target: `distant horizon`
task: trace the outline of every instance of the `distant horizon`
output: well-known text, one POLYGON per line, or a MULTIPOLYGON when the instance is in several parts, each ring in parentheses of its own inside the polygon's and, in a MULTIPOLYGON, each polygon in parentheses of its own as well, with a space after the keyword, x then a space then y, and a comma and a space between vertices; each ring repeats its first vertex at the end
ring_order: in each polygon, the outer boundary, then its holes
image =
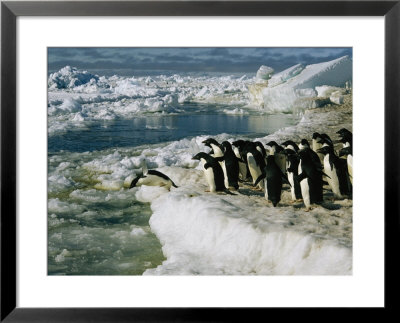
POLYGON ((258 47, 248 47, 244 48, 236 47, 201 47, 184 48, 152 47, 144 48, 134 47, 130 48, 92 47, 48 47, 48 73, 57 71, 66 66, 71 66, 83 70, 104 72, 102 75, 113 75, 115 71, 124 72, 128 75, 135 74, 144 75, 149 74, 153 75, 171 72, 180 73, 234 73, 255 74, 261 65, 266 65, 272 67, 276 73, 299 63, 307 65, 328 61, 347 55, 352 57, 352 47, 258 47))

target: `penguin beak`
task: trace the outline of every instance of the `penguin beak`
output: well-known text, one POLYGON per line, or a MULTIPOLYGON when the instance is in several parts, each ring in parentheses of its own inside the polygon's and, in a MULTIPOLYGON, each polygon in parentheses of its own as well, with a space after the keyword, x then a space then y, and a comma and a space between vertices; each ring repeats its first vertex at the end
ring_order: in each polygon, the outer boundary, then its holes
POLYGON ((319 153, 325 154, 326 152, 325 147, 321 148, 316 151, 319 153))

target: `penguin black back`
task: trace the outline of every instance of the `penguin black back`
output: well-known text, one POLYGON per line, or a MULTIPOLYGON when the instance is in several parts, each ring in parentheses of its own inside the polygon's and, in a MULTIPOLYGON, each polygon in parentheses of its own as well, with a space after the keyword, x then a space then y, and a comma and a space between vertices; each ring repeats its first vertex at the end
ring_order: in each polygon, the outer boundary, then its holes
POLYGON ((267 157, 265 169, 265 197, 273 203, 274 207, 278 204, 281 199, 281 195, 283 180, 287 181, 284 175, 281 170, 276 163, 273 154, 267 157))
POLYGON ((229 186, 233 187, 236 189, 240 188, 239 187, 238 183, 239 173, 239 161, 233 150, 231 145, 228 141, 224 141, 221 145, 223 146, 224 150, 224 158, 226 170, 229 186))

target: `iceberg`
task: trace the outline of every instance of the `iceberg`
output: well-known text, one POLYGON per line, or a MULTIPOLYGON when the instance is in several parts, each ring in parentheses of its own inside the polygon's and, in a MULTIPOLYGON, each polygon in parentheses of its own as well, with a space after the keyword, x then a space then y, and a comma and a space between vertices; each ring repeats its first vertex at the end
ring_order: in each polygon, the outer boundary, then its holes
POLYGON ((250 93, 254 104, 261 103, 264 109, 269 112, 291 112, 296 108, 306 108, 311 106, 304 106, 306 102, 313 103, 309 98, 315 98, 323 90, 331 89, 331 87, 344 87, 352 81, 352 59, 348 56, 344 56, 337 59, 326 62, 304 66, 298 64, 271 77, 266 86, 260 88, 255 93, 254 88, 250 93))
POLYGON ((74 67, 69 66, 65 66, 65 67, 58 71, 49 75, 48 81, 48 85, 49 89, 64 89, 71 88, 85 84, 90 83, 92 84, 97 82, 99 80, 99 76, 92 74, 87 71, 81 71, 74 67))

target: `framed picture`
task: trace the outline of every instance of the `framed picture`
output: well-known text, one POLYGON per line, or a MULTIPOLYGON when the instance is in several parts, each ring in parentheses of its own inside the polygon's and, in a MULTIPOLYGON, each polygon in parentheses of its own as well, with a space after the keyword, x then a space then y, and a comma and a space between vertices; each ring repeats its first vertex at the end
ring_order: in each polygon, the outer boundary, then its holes
POLYGON ((2 1, 1 154, 2 158, 1 237, 1 320, 7 322, 32 321, 76 322, 93 321, 237 321, 241 315, 261 315, 271 308, 366 307, 393 309, 395 305, 389 290, 398 282, 393 272, 398 236, 398 148, 399 22, 400 4, 396 1, 208 1, 38 2, 2 1), (356 159, 353 184, 353 132, 356 159))

